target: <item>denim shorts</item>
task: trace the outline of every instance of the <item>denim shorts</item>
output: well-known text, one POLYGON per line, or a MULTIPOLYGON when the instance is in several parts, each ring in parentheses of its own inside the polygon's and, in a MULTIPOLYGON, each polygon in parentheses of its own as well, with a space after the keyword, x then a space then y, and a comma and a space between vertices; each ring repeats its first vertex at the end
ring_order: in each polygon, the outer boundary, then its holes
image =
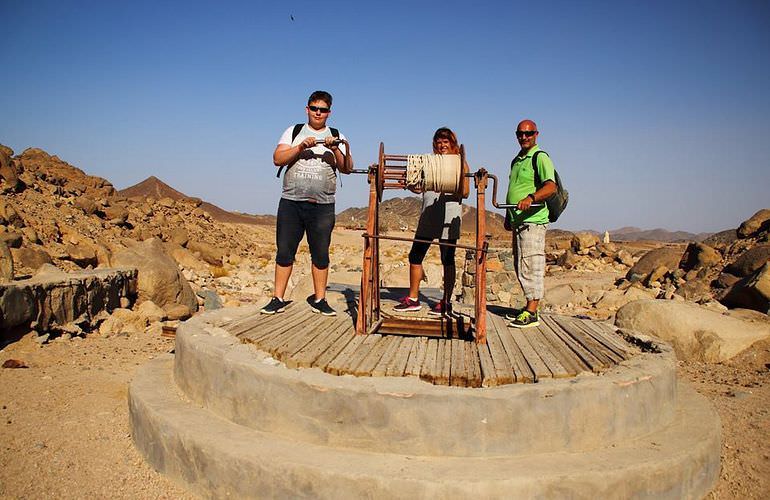
POLYGON ((298 246, 302 238, 306 234, 313 265, 320 269, 326 269, 329 264, 329 249, 331 238, 331 234, 335 224, 335 203, 321 204, 311 202, 280 199, 277 215, 276 242, 277 247, 276 264, 283 266, 288 266, 293 264, 298 246))

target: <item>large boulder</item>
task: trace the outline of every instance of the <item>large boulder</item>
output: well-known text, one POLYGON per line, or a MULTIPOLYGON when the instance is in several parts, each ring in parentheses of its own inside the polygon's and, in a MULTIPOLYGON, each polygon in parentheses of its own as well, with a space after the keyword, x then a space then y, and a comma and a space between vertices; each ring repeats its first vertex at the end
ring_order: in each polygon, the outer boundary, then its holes
POLYGON ((750 218, 742 223, 737 230, 738 237, 743 238, 748 238, 756 235, 765 230, 770 230, 770 209, 761 209, 750 218))
POLYGON ((766 314, 770 314, 770 261, 751 276, 745 278, 733 284, 727 291, 721 300, 724 305, 734 308, 741 308, 752 309, 766 314))
POLYGON ((731 264, 725 270, 730 273, 740 277, 749 276, 766 264, 770 258, 770 244, 764 244, 751 247, 742 254, 731 264))
POLYGON ((21 233, 13 231, 8 231, 0 233, 0 241, 6 244, 10 248, 20 248, 23 241, 23 237, 21 233))
POLYGON ((599 243, 599 238, 594 234, 586 232, 579 232, 574 235, 571 241, 571 248, 579 255, 585 255, 594 247, 599 243))
POLYGON ((625 290, 614 289, 604 292, 599 300, 595 304, 596 309, 611 311, 619 308, 631 302, 643 299, 650 299, 655 297, 656 293, 653 291, 635 286, 632 286, 625 290))
POLYGON ((578 258, 575 254, 571 249, 567 249, 556 259, 556 264, 566 269, 574 268, 578 261, 578 258))
POLYGON ((632 329, 661 339, 673 345, 679 359, 710 362, 721 362, 726 361, 760 340, 770 338, 770 325, 745 321, 730 317, 690 302, 678 302, 663 300, 639 300, 621 307, 616 314, 615 325, 621 328, 632 329))
POLYGON ((90 266, 95 267, 98 263, 98 261, 95 249, 87 243, 76 244, 78 245, 67 244, 64 249, 66 255, 66 259, 71 261, 83 268, 90 266))
POLYGON ((559 306, 565 306, 569 304, 575 305, 579 305, 586 302, 586 293, 581 289, 575 286, 568 284, 562 284, 548 289, 545 294, 545 301, 549 304, 559 306))
POLYGON ((24 184, 19 178, 19 171, 12 158, 13 152, 11 149, 3 146, 4 147, 0 147, 0 181, 2 181, 4 192, 20 192, 25 188, 24 184))
POLYGON ((197 311, 198 304, 194 292, 179 270, 174 260, 164 252, 161 241, 157 239, 151 239, 116 252, 112 259, 113 265, 134 267, 138 269, 138 301, 150 300, 164 309, 175 304, 185 305, 192 312, 197 311))
POLYGON ((46 252, 42 246, 36 245, 31 246, 11 250, 16 267, 21 268, 19 269, 25 268, 32 271, 36 270, 45 264, 52 264, 52 257, 46 252))
POLYGON ((17 327, 28 328, 32 327, 39 332, 48 332, 51 328, 74 322, 84 324, 92 322, 104 311, 108 311, 119 307, 122 302, 130 303, 136 295, 136 269, 109 269, 64 273, 51 266, 43 266, 43 271, 26 280, 18 280, 0 285, 0 340, 17 327))
POLYGON ((193 252, 181 246, 171 243, 165 243, 165 251, 183 268, 192 270, 199 274, 210 274, 210 269, 208 265, 197 257, 193 252))
POLYGON ((122 225, 126 224, 129 214, 128 210, 126 207, 119 205, 113 205, 104 208, 102 212, 100 212, 104 214, 104 218, 114 225, 122 225))
POLYGON ((187 243, 187 248, 194 253, 199 254, 201 259, 212 265, 221 266, 224 253, 222 249, 213 245, 203 242, 195 240, 192 240, 187 243))
POLYGON ((166 315, 165 311, 151 301, 144 301, 136 308, 136 312, 141 316, 146 324, 162 321, 165 319, 166 315))
POLYGON ((652 272, 662 266, 671 271, 677 269, 680 261, 684 252, 683 249, 674 247, 663 247, 651 250, 640 258, 627 273, 626 278, 631 281, 642 281, 647 279, 652 272))
POLYGON ((690 270, 716 266, 721 262, 722 256, 717 250, 703 243, 696 242, 689 244, 682 257, 679 264, 679 268, 689 271, 690 270))
POLYGON ((16 210, 14 206, 10 203, 0 198, 0 225, 12 225, 19 228, 24 227, 25 225, 23 220, 16 210))
POLYGON ((92 199, 88 197, 84 196, 80 196, 75 199, 74 204, 77 208, 81 209, 85 214, 90 215, 96 214, 100 208, 98 204, 92 199))
POLYGON ((169 242, 179 245, 183 247, 187 245, 189 241, 189 236, 188 232, 185 228, 181 227, 175 227, 173 228, 169 228, 167 231, 166 237, 169 242))
POLYGON ((617 253, 616 260, 622 264, 627 266, 632 267, 634 263, 634 259, 631 253, 625 249, 621 249, 617 253))

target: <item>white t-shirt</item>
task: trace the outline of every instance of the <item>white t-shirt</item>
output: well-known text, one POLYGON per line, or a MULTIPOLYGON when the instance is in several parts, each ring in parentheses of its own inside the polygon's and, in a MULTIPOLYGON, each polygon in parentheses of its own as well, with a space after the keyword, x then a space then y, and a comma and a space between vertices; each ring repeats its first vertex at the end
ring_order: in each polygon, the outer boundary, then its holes
MULTIPOLYGON (((288 165, 283 178, 282 198, 295 201, 309 201, 317 203, 334 203, 336 188, 336 172, 332 166, 334 162, 334 153, 324 145, 316 145, 301 152, 298 161, 288 165)), ((296 137, 292 141, 293 126, 287 128, 280 138, 278 143, 292 146, 296 146, 308 137, 314 136, 317 140, 333 136, 328 126, 321 130, 315 130, 305 123, 296 137)), ((347 152, 344 143, 339 147, 344 156, 347 152)), ((346 137, 340 133, 340 140, 346 137)))

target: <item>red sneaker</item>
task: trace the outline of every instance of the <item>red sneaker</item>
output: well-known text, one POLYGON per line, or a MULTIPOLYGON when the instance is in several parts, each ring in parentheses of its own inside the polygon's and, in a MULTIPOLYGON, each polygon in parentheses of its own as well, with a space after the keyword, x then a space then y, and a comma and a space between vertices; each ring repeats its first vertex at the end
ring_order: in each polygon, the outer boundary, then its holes
POLYGON ((436 304, 429 312, 429 314, 440 316, 448 313, 452 311, 451 304, 446 303, 443 299, 436 304))
POLYGON ((405 295, 394 308, 395 311, 404 312, 410 312, 419 311, 422 307, 419 300, 415 300, 405 295))

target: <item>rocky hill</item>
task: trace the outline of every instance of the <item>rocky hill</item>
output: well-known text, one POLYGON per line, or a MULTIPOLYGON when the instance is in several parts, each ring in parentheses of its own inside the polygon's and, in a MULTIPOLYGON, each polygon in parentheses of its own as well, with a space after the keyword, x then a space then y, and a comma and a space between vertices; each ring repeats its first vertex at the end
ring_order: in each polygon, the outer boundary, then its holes
POLYGON ((0 147, 0 281, 18 280, 34 275, 48 263, 66 272, 124 265, 140 268, 139 283, 139 300, 151 300, 168 311, 179 305, 180 293, 186 297, 187 313, 177 311, 177 316, 186 316, 197 309, 193 292, 197 293, 201 303, 208 290, 215 291, 225 298, 250 292, 256 302, 263 299, 262 291, 272 272, 274 226, 256 225, 251 217, 248 224, 233 224, 217 220, 199 199, 191 198, 156 180, 148 182, 127 197, 118 193, 109 181, 93 176, 42 150, 31 147, 15 157, 11 148, 0 147), (174 283, 151 283, 150 277, 162 275, 156 266, 165 266, 174 283), (153 270, 142 273, 142 265, 153 270), (144 188, 149 196, 141 196, 144 188), (238 277, 228 277, 238 271, 238 277))
POLYGON ((708 237, 713 233, 700 233, 696 234, 683 231, 671 231, 660 228, 646 230, 635 227, 623 227, 618 229, 610 230, 610 236, 613 241, 646 241, 669 242, 680 242, 693 241, 700 242, 708 237))
MULTIPOLYGON (((416 229, 421 211, 421 198, 413 196, 388 199, 382 202, 379 209, 380 219, 380 230, 384 232, 393 231, 412 231, 416 229)), ((337 225, 352 229, 365 229, 367 220, 368 207, 353 207, 345 210, 337 215, 337 225)), ((486 217, 487 233, 492 235, 492 239, 509 239, 509 233, 503 227, 504 220, 502 212, 488 207, 486 217)), ((476 214, 476 208, 467 204, 463 205, 461 226, 463 235, 475 234, 476 214)))
POLYGON ((227 211, 215 205, 197 198, 190 197, 178 191, 154 176, 151 176, 139 183, 119 191, 118 194, 127 198, 152 198, 156 199, 169 198, 176 201, 183 201, 187 200, 198 204, 216 220, 222 222, 270 225, 275 225, 275 216, 271 215, 254 215, 236 212, 227 211))

